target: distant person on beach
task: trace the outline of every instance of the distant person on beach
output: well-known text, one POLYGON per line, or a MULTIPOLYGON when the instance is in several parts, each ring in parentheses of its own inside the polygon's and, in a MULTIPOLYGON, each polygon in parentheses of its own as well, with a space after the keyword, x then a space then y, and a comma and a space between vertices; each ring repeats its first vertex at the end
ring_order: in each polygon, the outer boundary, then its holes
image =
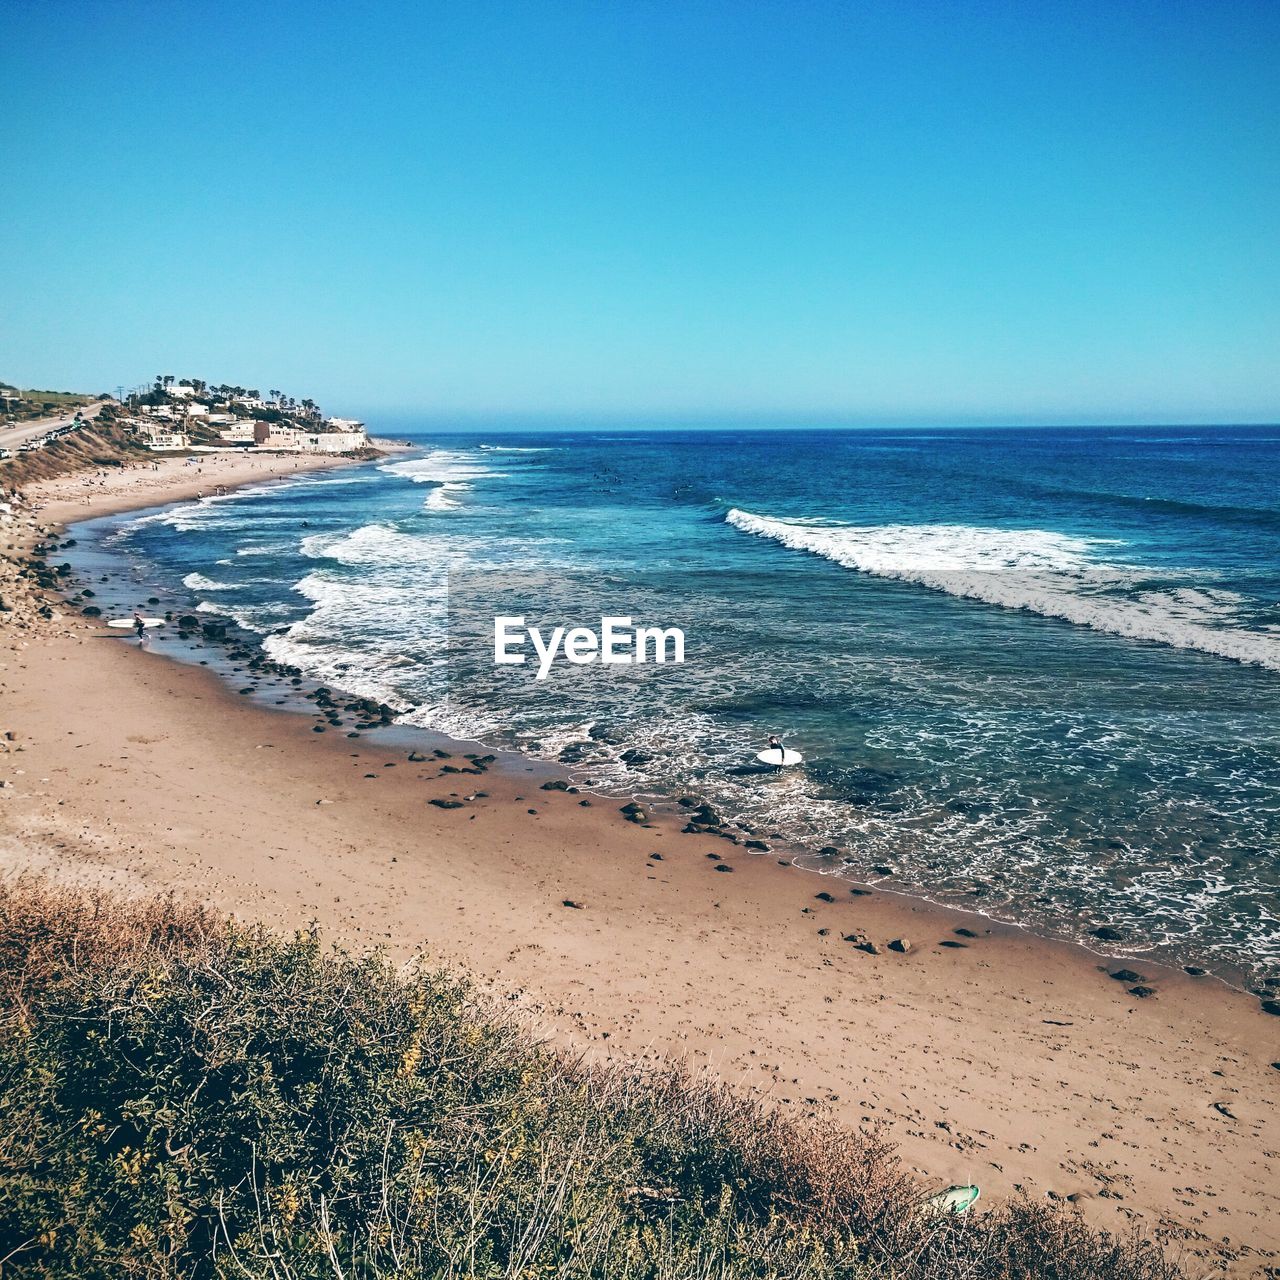
POLYGON ((145 633, 146 625, 144 620, 140 614, 135 612, 133 616, 134 628, 140 648, 145 643, 145 633))

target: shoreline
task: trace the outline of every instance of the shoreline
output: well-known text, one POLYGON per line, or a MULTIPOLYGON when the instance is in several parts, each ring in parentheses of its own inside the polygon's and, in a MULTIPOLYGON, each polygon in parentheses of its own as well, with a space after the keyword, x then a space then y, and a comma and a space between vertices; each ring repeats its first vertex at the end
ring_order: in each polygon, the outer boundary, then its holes
MULTIPOLYGON (((1099 1225, 1185 1239, 1196 1256, 1239 1255, 1231 1273, 1246 1276, 1280 1251, 1277 1174, 1280 1025, 1242 993, 1129 957, 1157 989, 1155 998, 1135 998, 1108 976, 1105 955, 873 885, 865 894, 708 835, 686 835, 664 814, 645 827, 624 821, 617 800, 538 789, 553 768, 505 756, 479 777, 439 770, 470 767, 462 757, 421 761, 377 735, 356 742, 240 698, 213 673, 122 644, 82 617, 51 618, 7 653, 1 677, 20 751, 5 755, 0 864, 131 889, 176 888, 247 918, 301 926, 315 919, 343 942, 384 945, 404 959, 421 946, 521 999, 556 1038, 602 1057, 680 1057, 794 1108, 829 1107, 849 1125, 884 1118, 908 1165, 939 1181, 979 1182, 987 1198, 1025 1192, 1070 1201, 1099 1225), (851 931, 876 945, 876 955, 843 940, 851 931), (886 945, 906 936, 914 945, 901 955, 886 945), (458 800, 459 809, 430 806, 428 799, 458 800)), ((181 500, 215 484, 247 484, 315 466, 174 474, 153 485, 121 482, 78 502, 76 490, 47 492, 36 523, 63 523, 181 500)))

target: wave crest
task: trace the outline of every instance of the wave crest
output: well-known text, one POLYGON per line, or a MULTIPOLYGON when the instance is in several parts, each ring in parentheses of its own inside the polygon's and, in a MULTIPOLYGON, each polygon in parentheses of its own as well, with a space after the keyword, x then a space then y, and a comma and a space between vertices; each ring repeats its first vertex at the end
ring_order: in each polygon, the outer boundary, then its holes
POLYGON ((726 522, 743 531, 807 552, 869 575, 911 583, 959 597, 1060 620, 1124 638, 1154 642, 1280 671, 1280 637, 1232 625, 1246 601, 1232 592, 1179 589, 1124 594, 1147 574, 1135 567, 1096 559, 1096 548, 1123 544, 1034 529, 1018 530, 962 525, 902 525, 856 526, 801 519, 782 520, 732 508, 725 516, 726 522))

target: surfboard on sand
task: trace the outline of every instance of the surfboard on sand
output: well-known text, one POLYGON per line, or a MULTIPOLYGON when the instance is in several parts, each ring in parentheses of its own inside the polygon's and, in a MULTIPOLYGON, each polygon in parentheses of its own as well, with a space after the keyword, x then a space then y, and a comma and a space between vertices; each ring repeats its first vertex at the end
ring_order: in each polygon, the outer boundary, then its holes
MULTIPOLYGON (((135 618, 129 617, 109 619, 106 625, 113 628, 124 629, 131 629, 135 627, 135 618)), ((143 617, 142 621, 145 627, 149 628, 164 625, 166 619, 155 617, 143 617)))
POLYGON ((797 765, 803 762, 803 756, 798 752, 783 748, 769 748, 757 753, 756 759, 763 763, 777 767, 781 767, 797 765))
POLYGON ((979 1199, 980 1191, 976 1185, 952 1186, 938 1194, 927 1198, 923 1203, 926 1207, 945 1212, 960 1214, 965 1212, 979 1199))

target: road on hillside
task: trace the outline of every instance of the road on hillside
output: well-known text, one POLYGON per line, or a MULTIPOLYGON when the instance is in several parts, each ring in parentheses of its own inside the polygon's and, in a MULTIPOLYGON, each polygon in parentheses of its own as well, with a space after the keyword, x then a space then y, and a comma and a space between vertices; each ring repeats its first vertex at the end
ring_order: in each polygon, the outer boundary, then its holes
MULTIPOLYGON (((45 418, 27 422, 11 427, 0 427, 0 448, 16 450, 24 444, 62 426, 70 425, 74 420, 75 410, 63 416, 45 418)), ((81 417, 86 420, 96 417, 106 401, 97 401, 83 407, 80 411, 81 417)))

